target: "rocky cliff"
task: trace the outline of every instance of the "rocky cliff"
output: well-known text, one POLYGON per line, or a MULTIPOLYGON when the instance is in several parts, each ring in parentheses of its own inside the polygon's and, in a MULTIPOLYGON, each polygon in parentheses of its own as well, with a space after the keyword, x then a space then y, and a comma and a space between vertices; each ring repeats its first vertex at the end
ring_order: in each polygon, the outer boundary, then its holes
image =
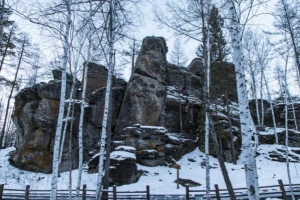
MULTIPOLYGON (((204 125, 203 87, 205 79, 201 59, 194 59, 187 68, 176 66, 167 62, 166 58, 167 48, 164 38, 158 37, 145 37, 143 43, 128 83, 114 77, 112 97, 113 106, 112 115, 113 149, 118 150, 119 145, 135 148, 134 153, 137 159, 129 163, 138 163, 149 166, 167 165, 178 159, 183 155, 193 150, 198 146, 203 149, 204 125)), ((17 127, 16 151, 11 153, 10 160, 13 165, 23 169, 50 173, 52 168, 52 157, 55 131, 57 121, 61 82, 59 71, 55 70, 53 74, 54 79, 46 83, 41 83, 22 90, 16 97, 13 119, 17 127)), ((212 87, 211 87, 213 102, 212 107, 215 123, 218 127, 220 140, 222 144, 224 156, 227 161, 231 161, 230 153, 231 147, 228 137, 228 128, 229 124, 226 107, 221 97, 228 96, 232 110, 231 115, 234 127, 236 139, 235 145, 239 149, 238 118, 235 103, 237 99, 236 92, 234 66, 229 63, 214 63, 211 67, 212 87)), ((105 67, 89 62, 88 71, 87 94, 90 106, 85 110, 84 137, 84 158, 87 162, 97 150, 101 130, 107 72, 105 67)), ((65 140, 62 163, 60 167, 61 172, 68 169, 68 156, 72 156, 72 167, 76 168, 78 164, 77 142, 79 106, 75 106, 74 114, 75 118, 72 131, 67 127, 66 138, 73 138, 65 140), (70 144, 72 148, 72 153, 67 149, 70 144)), ((81 84, 77 79, 74 83, 71 75, 68 75, 67 94, 70 94, 72 84, 76 84, 75 98, 80 99, 81 93, 81 84)), ((135 172, 134 176, 129 179, 134 182, 139 173, 135 172)), ((91 169, 96 163, 90 162, 91 169)))

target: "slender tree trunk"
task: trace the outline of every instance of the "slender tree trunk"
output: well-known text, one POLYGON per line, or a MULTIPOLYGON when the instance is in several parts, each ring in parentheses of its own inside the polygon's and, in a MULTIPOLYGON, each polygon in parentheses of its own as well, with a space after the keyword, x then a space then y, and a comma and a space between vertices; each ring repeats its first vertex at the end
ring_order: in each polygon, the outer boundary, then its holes
POLYGON ((226 90, 225 98, 226 104, 227 114, 229 125, 230 138, 231 146, 231 152, 232 160, 233 164, 237 164, 236 161, 235 145, 234 144, 234 137, 232 129, 232 123, 231 116, 230 112, 231 113, 230 109, 228 96, 228 92, 226 90))
POLYGON ((250 115, 250 110, 249 110, 247 94, 245 76, 243 69, 242 50, 242 39, 240 33, 240 26, 237 14, 236 12, 237 10, 233 1, 234 0, 228 0, 228 6, 230 15, 229 17, 231 21, 230 30, 232 40, 233 54, 233 61, 235 66, 235 70, 237 82, 238 97, 240 121, 241 126, 242 142, 242 152, 241 156, 245 161, 245 169, 247 188, 248 192, 248 196, 250 200, 259 200, 259 190, 257 176, 257 171, 255 161, 255 159, 253 155, 254 151, 253 147, 252 136, 256 134, 254 130, 256 127, 251 127, 250 123, 251 119, 249 119, 250 115))
POLYGON ((292 48, 294 55, 295 63, 298 69, 298 73, 300 74, 300 57, 298 48, 298 42, 296 41, 296 37, 297 33, 294 32, 294 28, 291 23, 290 14, 287 7, 288 6, 286 1, 282 0, 281 1, 282 5, 283 5, 285 21, 285 27, 287 30, 291 40, 292 44, 292 48))
MULTIPOLYGON (((16 26, 12 26, 9 32, 7 42, 5 46, 1 61, 0 66, 0 73, 1 71, 1 70, 4 64, 4 61, 8 53, 9 45, 9 44, 11 41, 14 33, 15 27, 16 26)), ((0 47, 2 47, 1 45, 0 47)))
MULTIPOLYGON (((69 140, 68 151, 69 167, 69 199, 72 200, 72 159, 73 161, 72 156, 72 143, 73 135, 71 134, 73 131, 74 123, 71 119, 70 124, 70 129, 69 140)), ((72 104, 71 111, 71 118, 74 118, 74 114, 75 104, 72 104)))
POLYGON ((205 108, 208 110, 208 117, 210 126, 211 134, 211 135, 215 149, 220 166, 224 180, 225 183, 231 200, 236 200, 235 194, 229 177, 225 164, 223 157, 220 151, 220 147, 218 143, 218 141, 215 130, 213 125, 212 118, 210 113, 209 108, 205 108))
POLYGON ((81 105, 81 109, 79 123, 79 134, 78 138, 79 156, 78 176, 77 183, 76 192, 76 196, 77 200, 79 200, 79 194, 81 186, 82 175, 83 159, 83 128, 84 116, 85 108, 88 107, 88 103, 86 100, 86 91, 87 79, 88 67, 88 63, 90 59, 90 49, 91 41, 89 38, 89 44, 87 58, 84 65, 83 80, 82 92, 81 105))
MULTIPOLYGON (((86 100, 86 89, 87 83, 88 65, 91 55, 92 35, 91 31, 88 31, 88 37, 87 35, 88 43, 87 56, 84 64, 83 75, 82 95, 81 100, 81 105, 79 123, 78 145, 79 151, 79 158, 78 175, 76 191, 76 199, 79 200, 79 196, 81 185, 82 178, 83 158, 83 126, 84 118, 85 108, 88 107, 88 103, 86 100)), ((90 0, 89 2, 89 7, 90 5, 89 11, 89 15, 88 26, 90 30, 92 29, 92 4, 90 0)))
MULTIPOLYGON (((115 28, 115 24, 114 20, 115 14, 115 2, 116 1, 112 0, 110 2, 110 9, 109 32, 109 66, 108 73, 106 90, 105 99, 105 104, 103 116, 101 137, 100 142, 100 146, 98 172, 97 182, 96 197, 97 200, 100 200, 102 195, 102 179, 104 175, 104 159, 105 155, 107 155, 105 152, 107 143, 111 142, 112 141, 107 141, 107 129, 112 127, 107 127, 109 124, 109 119, 107 119, 111 116, 109 112, 110 110, 110 99, 111 93, 110 95, 112 85, 113 67, 114 48, 115 28)), ((108 160, 111 157, 107 157, 108 160)))
POLYGON ((264 83, 265 81, 266 87, 268 98, 268 102, 269 100, 272 116, 273 126, 274 130, 275 142, 275 144, 278 144, 278 139, 277 128, 275 115, 273 105, 271 96, 268 84, 264 73, 263 72, 264 83))
POLYGON ((132 62, 132 66, 131 66, 133 70, 134 66, 135 59, 136 49, 136 40, 134 37, 133 42, 132 57, 131 56, 132 59, 131 64, 132 62))
POLYGON ((13 92, 15 87, 18 75, 18 74, 21 64, 23 57, 23 56, 25 49, 26 37, 24 36, 22 43, 22 45, 19 58, 18 61, 16 72, 14 78, 14 79, 10 93, 7 101, 5 113, 3 125, 2 130, 0 137, 0 149, 2 149, 3 145, 3 140, 6 129, 6 125, 8 118, 9 109, 10 105, 10 101, 12 97, 13 92))
MULTIPOLYGON (((109 101, 110 99, 109 106, 109 113, 107 121, 107 137, 106 152, 105 169, 105 174, 103 178, 103 189, 108 189, 109 185, 109 177, 110 161, 111 143, 112 142, 111 137, 111 131, 112 113, 112 85, 110 88, 110 94, 109 101)), ((102 193, 104 199, 107 199, 108 197, 108 192, 104 192, 106 193, 102 193)), ((112 71, 114 71, 115 57, 115 52, 114 54, 114 58, 113 67, 112 71)), ((112 84, 113 86, 113 83, 112 84)))
MULTIPOLYGON (((72 111, 71 110, 73 106, 74 102, 75 91, 76 83, 76 76, 74 74, 73 78, 73 81, 70 95, 68 101, 67 100, 68 105, 67 109, 67 113, 64 120, 63 130, 61 142, 60 146, 59 155, 59 166, 60 166, 62 158, 63 151, 64 149, 64 145, 66 136, 67 128, 68 130, 68 125, 72 123, 73 122, 73 118, 70 115, 72 111)), ((72 135, 72 132, 69 133, 72 135)))
MULTIPOLYGON (((1 48, 3 43, 4 27, 4 20, 5 12, 4 14, 5 10, 5 0, 2 0, 1 5, 1 9, 0 24, 0 46, 1 48)), ((0 70, 1 72, 1 67, 0 70)))
POLYGON ((179 113, 180 127, 180 133, 183 133, 183 123, 182 120, 183 122, 182 117, 182 110, 181 105, 182 107, 181 102, 181 92, 178 87, 178 93, 179 103, 178 107, 179 105, 179 113))
POLYGON ((260 116, 259 109, 259 105, 257 95, 257 89, 256 76, 253 68, 252 61, 250 61, 250 71, 252 82, 253 93, 255 101, 256 114, 256 118, 257 120, 258 126, 261 126, 260 116))
POLYGON ((287 98, 288 94, 287 89, 287 63, 286 61, 285 70, 285 99, 284 97, 285 103, 285 141, 286 159, 286 163, 288 179, 291 192, 292 198, 292 200, 295 200, 295 196, 294 196, 292 184, 291 180, 291 176, 289 162, 289 157, 288 140, 288 105, 287 98))
POLYGON ((69 43, 69 39, 71 23, 72 23, 71 18, 71 10, 72 0, 68 0, 67 3, 67 23, 64 35, 64 53, 62 67, 61 91, 60 99, 59 112, 57 123, 55 138, 54 144, 53 155, 52 177, 51 186, 51 192, 50 199, 52 200, 56 200, 57 186, 58 182, 59 162, 59 152, 61 140, 61 134, 63 122, 65 107, 66 84, 66 71, 68 60, 68 54, 70 46, 69 43))
POLYGON ((210 200, 210 176, 209 147, 209 138, 210 130, 208 114, 207 107, 208 109, 210 107, 209 98, 210 74, 210 60, 209 45, 210 47, 209 40, 208 32, 209 28, 205 26, 208 24, 206 20, 206 15, 209 11, 209 6, 205 9, 204 0, 199 0, 202 24, 202 28, 203 40, 202 38, 203 44, 203 56, 204 58, 203 65, 205 69, 205 77, 206 75, 204 87, 205 103, 206 108, 205 113, 205 148, 206 168, 206 198, 210 200))
POLYGON ((263 93, 263 74, 262 76, 263 72, 263 67, 261 70, 261 78, 260 76, 261 80, 260 94, 261 106, 261 126, 264 126, 264 108, 263 93))
POLYGON ((291 101, 292 107, 293 118, 295 127, 295 130, 298 131, 297 119, 295 111, 294 102, 294 101, 290 95, 289 96, 291 101))
POLYGON ((7 124, 6 132, 4 140, 4 148, 7 148, 8 141, 7 140, 12 138, 11 127, 12 122, 11 113, 13 112, 10 112, 9 117, 10 115, 9 119, 8 126, 7 124))

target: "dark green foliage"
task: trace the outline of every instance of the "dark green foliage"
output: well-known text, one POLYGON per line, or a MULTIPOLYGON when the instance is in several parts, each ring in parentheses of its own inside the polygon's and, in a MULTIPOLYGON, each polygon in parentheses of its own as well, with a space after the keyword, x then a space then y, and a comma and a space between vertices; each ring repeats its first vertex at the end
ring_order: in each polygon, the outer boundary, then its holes
MULTIPOLYGON (((210 58, 211 62, 222 61, 226 61, 229 53, 229 48, 227 47, 227 43, 223 34, 222 27, 223 29, 224 23, 224 19, 220 16, 218 8, 213 5, 210 11, 209 16, 208 22, 209 24, 209 32, 210 44, 210 58)), ((202 45, 199 45, 199 46, 196 53, 198 57, 203 57, 202 49, 203 49, 202 45)))

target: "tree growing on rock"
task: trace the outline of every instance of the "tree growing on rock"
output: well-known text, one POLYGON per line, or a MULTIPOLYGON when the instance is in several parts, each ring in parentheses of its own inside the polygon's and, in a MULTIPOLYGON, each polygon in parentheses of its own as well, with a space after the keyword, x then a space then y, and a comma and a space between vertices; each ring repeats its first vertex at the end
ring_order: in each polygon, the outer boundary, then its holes
POLYGON ((173 46, 173 50, 171 52, 170 58, 170 62, 177 65, 178 66, 183 67, 185 66, 187 62, 187 58, 185 54, 181 43, 179 39, 176 39, 173 46))

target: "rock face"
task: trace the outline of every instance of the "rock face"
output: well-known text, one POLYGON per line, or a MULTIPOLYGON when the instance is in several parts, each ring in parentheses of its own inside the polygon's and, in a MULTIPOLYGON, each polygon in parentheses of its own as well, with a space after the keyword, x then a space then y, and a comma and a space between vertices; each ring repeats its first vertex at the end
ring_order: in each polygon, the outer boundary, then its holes
POLYGON ((133 126, 125 128, 124 132, 127 136, 125 143, 128 146, 135 147, 136 151, 137 161, 141 164, 147 166, 156 166, 166 164, 167 162, 172 163, 173 159, 178 160, 183 155, 190 152, 196 148, 196 141, 189 139, 187 134, 181 133, 169 133, 164 127, 154 126, 142 126, 138 124, 133 125, 133 126))
MULTIPOLYGON (((114 77, 112 93, 112 124, 113 138, 121 143, 136 149, 134 152, 135 158, 130 157, 120 160, 118 156, 111 157, 112 169, 111 180, 118 185, 137 181, 138 175, 135 162, 148 166, 166 165, 178 159, 183 155, 193 150, 198 146, 203 149, 203 137, 204 115, 205 111, 203 101, 204 70, 200 59, 194 59, 187 68, 179 67, 167 62, 166 58, 167 48, 164 38, 158 37, 145 37, 143 43, 128 83, 114 77), (128 175, 118 173, 128 168, 125 166, 131 166, 128 175)), ((16 97, 13 119, 17 127, 17 134, 16 151, 11 154, 10 160, 13 165, 23 169, 50 173, 52 168, 51 164, 60 97, 61 75, 60 70, 53 73, 54 80, 36 85, 22 90, 16 97)), ((86 161, 91 159, 97 150, 101 131, 106 86, 107 68, 93 63, 88 63, 87 98, 89 105, 85 110, 84 127, 84 157, 86 161)), ((211 76, 216 78, 212 80, 213 85, 211 89, 214 93, 213 102, 223 103, 222 97, 226 94, 231 101, 230 106, 234 107, 234 101, 236 101, 236 94, 233 65, 229 63, 217 63, 212 65, 211 76)), ((224 150, 225 161, 231 161, 229 154, 231 146, 228 137, 228 121, 224 104, 220 106, 212 105, 212 109, 217 108, 213 115, 215 123, 219 126, 220 137, 224 150)), ((72 134, 72 168, 77 168, 77 148, 78 120, 76 118, 72 132, 67 128, 67 139, 72 134)), ((76 85, 75 98, 81 99, 81 83, 77 80, 73 81, 72 75, 68 75, 67 88, 67 94, 70 94, 72 83, 76 85)), ((70 142, 66 139, 61 168, 61 172, 67 170, 68 146, 70 142)), ((232 115, 232 122, 238 136, 238 119, 237 115, 232 115)), ((80 106, 75 106, 75 116, 79 116, 80 106)), ((98 165, 93 160, 90 165, 98 165)), ((239 140, 235 140, 238 148, 239 140)))
MULTIPOLYGON (((16 151, 12 152, 10 158, 11 164, 22 169, 47 173, 51 173, 52 169, 52 158, 57 119, 59 108, 61 81, 61 71, 54 69, 53 74, 54 80, 51 80, 47 83, 40 83, 24 89, 15 97, 15 110, 12 118, 17 128, 16 151)), ((88 84, 94 85, 95 77, 95 71, 101 74, 102 78, 96 89, 90 86, 93 89, 88 89, 87 93, 89 100, 89 107, 85 110, 84 137, 84 157, 86 161, 90 158, 89 151, 93 150, 98 142, 102 124, 102 118, 104 105, 105 85, 107 74, 107 70, 102 66, 90 62, 88 72, 88 84)), ((113 120, 112 124, 115 124, 119 111, 126 85, 126 82, 114 78, 115 81, 112 95, 113 97, 113 120)), ((74 123, 73 132, 68 128, 66 132, 66 139, 72 134, 72 158, 78 158, 77 144, 78 132, 78 117, 76 117, 74 123)), ((69 140, 65 140, 60 171, 65 171, 69 169, 69 156, 68 152, 69 140)), ((71 89, 73 81, 73 77, 67 74, 67 82, 66 97, 70 96, 71 89)), ((75 79, 75 98, 80 98, 80 90, 78 90, 81 85, 79 80, 75 79)), ((79 105, 75 106, 74 116, 79 116, 80 110, 79 105)), ((72 167, 77 169, 78 163, 78 159, 72 159, 72 167)), ((100 77, 98 73, 98 78, 100 77)))
POLYGON ((131 72, 133 72, 128 83, 121 109, 118 122, 115 130, 116 134, 122 134, 122 129, 133 124, 143 124, 153 126, 158 126, 160 114, 163 110, 166 91, 165 81, 167 61, 166 60, 167 47, 164 38, 148 37, 143 40, 142 46, 135 65, 131 72))

